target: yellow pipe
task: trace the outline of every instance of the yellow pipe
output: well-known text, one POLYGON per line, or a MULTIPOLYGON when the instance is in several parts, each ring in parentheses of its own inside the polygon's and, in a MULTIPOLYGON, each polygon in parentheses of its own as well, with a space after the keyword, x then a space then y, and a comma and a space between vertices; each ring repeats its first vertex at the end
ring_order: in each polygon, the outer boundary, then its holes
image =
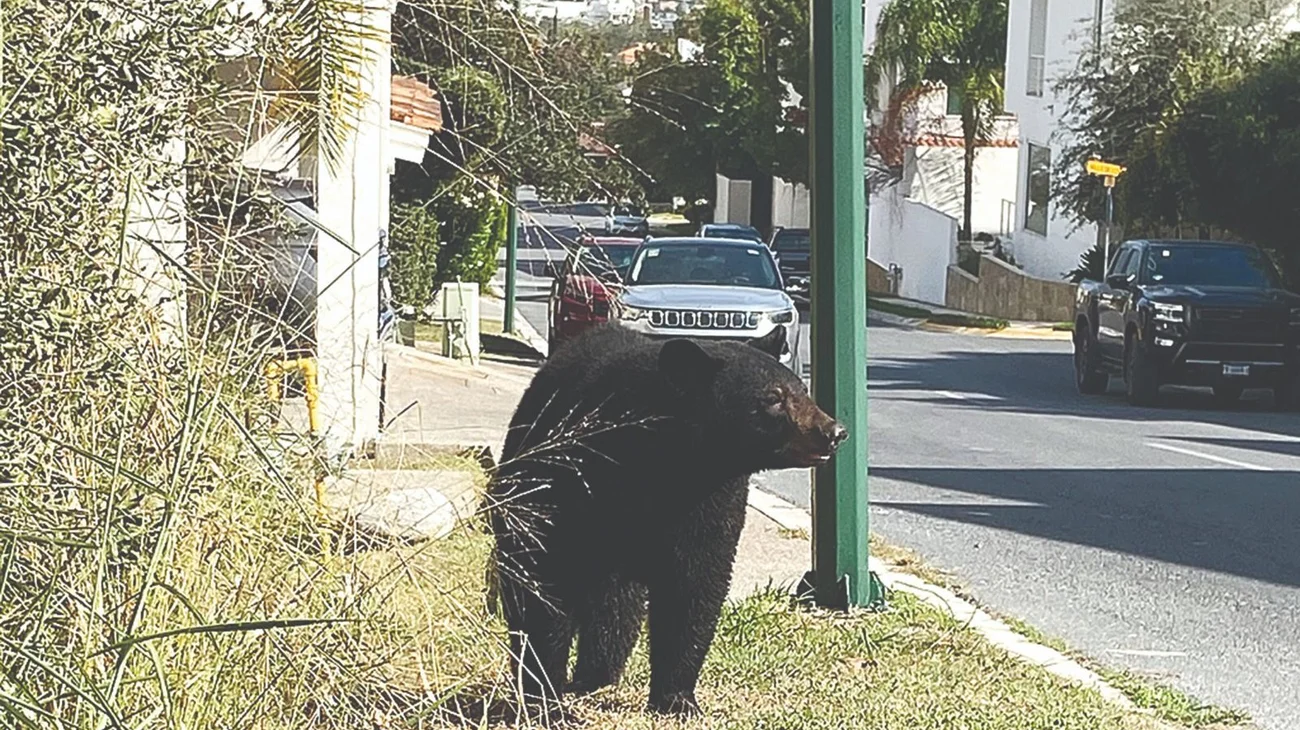
MULTIPOLYGON (((309 419, 309 427, 313 437, 320 434, 318 368, 314 358, 300 358, 267 362, 264 371, 268 384, 268 394, 271 400, 276 401, 281 399, 280 379, 285 373, 297 371, 303 373, 305 388, 305 397, 309 419)), ((314 482, 316 505, 319 516, 324 516, 324 476, 319 470, 314 482)))

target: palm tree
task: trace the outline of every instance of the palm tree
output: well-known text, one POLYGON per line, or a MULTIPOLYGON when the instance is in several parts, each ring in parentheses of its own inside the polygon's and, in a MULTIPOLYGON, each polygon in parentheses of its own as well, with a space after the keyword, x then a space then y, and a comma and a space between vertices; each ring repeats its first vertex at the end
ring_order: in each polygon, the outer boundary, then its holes
POLYGON ((1008 5, 1007 0, 893 0, 883 10, 878 21, 875 46, 867 61, 866 74, 872 96, 879 81, 892 71, 896 74, 892 95, 913 94, 929 84, 939 82, 958 95, 964 148, 963 230, 969 238, 971 231, 974 162, 977 145, 988 140, 993 130, 993 120, 1002 107, 1008 5))

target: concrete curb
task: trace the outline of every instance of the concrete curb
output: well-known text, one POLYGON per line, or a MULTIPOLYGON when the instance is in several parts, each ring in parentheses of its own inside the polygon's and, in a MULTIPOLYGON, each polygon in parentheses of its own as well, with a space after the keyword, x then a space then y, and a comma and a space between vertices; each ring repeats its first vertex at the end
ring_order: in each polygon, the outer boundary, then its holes
MULTIPOLYGON (((542 337, 538 331, 529 323, 516 306, 514 312, 514 318, 518 337, 543 360, 547 359, 549 355, 549 344, 546 338, 542 337)), ((489 284, 489 291, 495 296, 503 300, 505 299, 505 291, 495 284, 489 284)))
MULTIPOLYGON (((956 621, 968 625, 991 643, 1007 652, 1066 680, 1096 690, 1103 698, 1128 710, 1149 713, 1135 705, 1126 695, 1107 683, 1100 676, 1054 649, 1032 642, 1003 622, 994 618, 973 604, 940 587, 909 574, 896 571, 889 565, 871 556, 869 566, 889 589, 907 592, 928 604, 951 615, 956 621)), ((751 486, 749 505, 785 529, 811 531, 811 516, 807 511, 779 497, 751 486)))

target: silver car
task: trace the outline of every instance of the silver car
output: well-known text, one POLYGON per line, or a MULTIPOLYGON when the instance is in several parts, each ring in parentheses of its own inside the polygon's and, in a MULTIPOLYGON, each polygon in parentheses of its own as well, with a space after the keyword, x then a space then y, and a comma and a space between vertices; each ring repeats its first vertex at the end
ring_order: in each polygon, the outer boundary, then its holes
POLYGON ((780 360, 796 372, 800 342, 799 314, 791 297, 785 293, 780 273, 769 247, 758 241, 699 237, 647 239, 634 255, 622 292, 612 307, 615 319, 622 325, 657 338, 681 337, 744 341, 766 335, 780 324, 786 328, 786 348, 780 360))

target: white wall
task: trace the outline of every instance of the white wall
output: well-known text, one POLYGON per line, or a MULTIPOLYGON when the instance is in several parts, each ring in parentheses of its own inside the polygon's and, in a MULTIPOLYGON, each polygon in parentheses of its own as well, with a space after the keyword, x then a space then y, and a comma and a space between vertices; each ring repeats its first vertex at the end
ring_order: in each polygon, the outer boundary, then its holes
POLYGON ((810 219, 810 190, 802 184, 788 182, 780 178, 774 178, 773 185, 772 222, 774 227, 793 228, 808 228, 810 219))
MULTIPOLYGON (((907 174, 909 178, 905 188, 910 198, 955 218, 960 223, 963 214, 964 178, 964 147, 918 146, 909 157, 907 174)), ((1005 216, 1003 209, 1008 203, 1014 210, 1018 180, 1018 150, 1014 147, 981 147, 976 154, 973 176, 972 225, 974 234, 987 233, 996 235, 1003 232, 1005 216)), ((1016 223, 1013 216, 1009 225, 1016 223)))
MULTIPOLYGON (((1058 97, 1053 88, 1055 80, 1075 69, 1079 55, 1090 44, 1095 5, 1094 0, 1047 0, 1045 79, 1042 97, 1031 96, 1026 93, 1028 80, 1031 0, 1010 0, 1009 8, 1006 75, 1006 108, 1018 116, 1020 144, 1017 163, 1016 225, 1013 235, 1013 254, 1028 273, 1047 278, 1057 278, 1077 265, 1079 256, 1097 242, 1097 226, 1087 225, 1078 229, 1049 201, 1046 236, 1024 229, 1028 200, 1028 143, 1052 148, 1054 170, 1057 152, 1067 142, 1059 121, 1067 106, 1067 100, 1058 97)), ((1114 0, 1104 0, 1104 14, 1112 13, 1114 0)))
POLYGON ((732 223, 746 225, 750 225, 751 215, 752 183, 747 180, 732 180, 722 174, 716 174, 716 187, 714 223, 732 223))
POLYGON ((906 199, 898 187, 893 186, 870 198, 868 258, 887 268, 893 263, 904 268, 899 296, 940 305, 945 303, 947 267, 956 262, 957 220, 921 203, 906 199))

